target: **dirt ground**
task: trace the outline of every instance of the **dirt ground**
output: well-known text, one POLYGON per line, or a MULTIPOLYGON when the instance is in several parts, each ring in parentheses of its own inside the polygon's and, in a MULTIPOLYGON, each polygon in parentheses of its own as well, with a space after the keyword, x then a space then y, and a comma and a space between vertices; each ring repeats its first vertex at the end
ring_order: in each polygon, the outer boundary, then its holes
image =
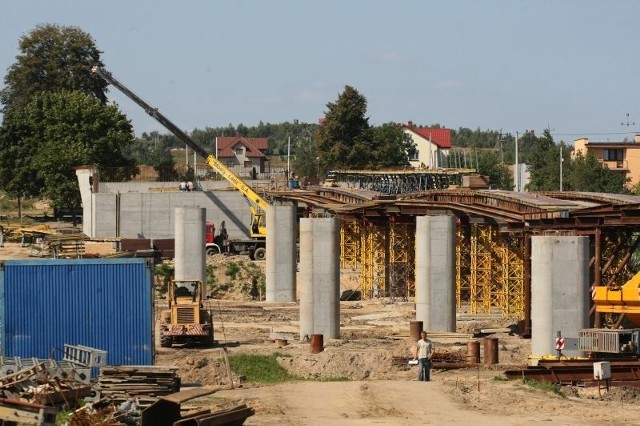
MULTIPOLYGON (((203 386, 217 391, 211 395, 191 401, 190 406, 219 408, 245 403, 255 409, 255 415, 247 419, 245 425, 439 425, 443 424, 512 425, 548 423, 558 425, 640 425, 640 388, 613 388, 608 392, 594 388, 563 387, 564 396, 533 389, 519 381, 504 381, 503 370, 526 365, 531 341, 503 333, 493 335, 499 338, 499 364, 465 369, 433 370, 431 383, 417 382, 417 367, 406 365, 413 343, 408 339, 409 323, 415 318, 412 301, 384 300, 341 303, 341 338, 324 342, 324 351, 312 355, 309 343, 301 341, 298 332, 299 313, 297 303, 272 304, 230 294, 228 298, 208 300, 214 315, 216 339, 230 353, 284 354, 278 360, 290 373, 310 379, 275 385, 258 385, 234 380, 234 389, 230 388, 224 363, 224 349, 157 348, 157 364, 177 367, 184 386, 203 386), (286 340, 286 345, 280 347, 277 339, 286 340), (347 378, 347 381, 330 381, 337 378, 347 378)), ((508 326, 510 322, 495 316, 473 316, 459 312, 457 333, 431 333, 437 352, 464 357, 472 328, 508 326)), ((0 260, 29 258, 31 251, 14 243, 7 243, 0 250, 0 260)), ((217 256, 208 260, 217 264, 217 274, 224 275, 225 263, 247 261, 240 257, 217 256)), ((111 243, 87 243, 87 253, 106 254, 113 250, 111 243)), ((265 263, 255 262, 261 269, 265 263)))

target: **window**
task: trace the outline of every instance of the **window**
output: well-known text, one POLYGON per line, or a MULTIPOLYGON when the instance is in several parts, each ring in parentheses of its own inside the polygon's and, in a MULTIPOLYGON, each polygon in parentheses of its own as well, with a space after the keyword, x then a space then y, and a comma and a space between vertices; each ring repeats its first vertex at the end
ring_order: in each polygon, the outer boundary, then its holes
POLYGON ((419 150, 416 149, 414 153, 410 156, 409 160, 412 161, 417 161, 419 158, 419 150))
POLYGON ((606 161, 622 161, 624 158, 624 150, 622 149, 605 149, 603 153, 603 160, 606 161))
POLYGON ((238 147, 234 149, 236 150, 235 151, 236 155, 243 155, 244 153, 244 147, 238 147))

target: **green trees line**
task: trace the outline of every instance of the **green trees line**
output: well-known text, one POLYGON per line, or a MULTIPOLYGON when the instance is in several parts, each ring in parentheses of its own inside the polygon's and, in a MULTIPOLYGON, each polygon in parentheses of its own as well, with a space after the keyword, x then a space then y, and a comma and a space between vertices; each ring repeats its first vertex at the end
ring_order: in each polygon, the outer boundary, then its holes
MULTIPOLYGON (((90 35, 78 28, 44 23, 19 39, 19 54, 8 70, 0 94, 3 116, 0 137, 0 189, 12 196, 45 196, 58 208, 73 208, 81 205, 74 167, 91 164, 101 169, 122 168, 120 179, 127 180, 138 164, 149 164, 159 168, 174 165, 170 150, 184 146, 174 135, 155 132, 134 137, 130 120, 115 105, 107 102, 107 83, 90 71, 92 65, 102 66, 101 53, 90 35)), ((256 127, 241 124, 215 128, 194 129, 190 136, 209 152, 213 152, 216 137, 225 136, 265 137, 269 139, 269 157, 286 156, 290 148, 293 172, 300 176, 319 176, 331 169, 379 169, 408 165, 408 158, 415 150, 414 144, 395 122, 374 126, 369 123, 366 97, 347 84, 335 101, 327 102, 322 124, 296 121, 274 124, 260 122, 256 127)), ((531 177, 528 189, 532 191, 558 190, 560 185, 561 158, 564 190, 604 192, 628 192, 622 175, 608 169, 592 157, 570 159, 571 147, 555 141, 546 130, 541 136, 528 131, 519 138, 520 162, 529 164, 531 177)), ((492 130, 460 128, 452 131, 453 151, 463 151, 480 173, 489 176, 494 188, 513 190, 513 178, 507 165, 515 163, 515 136, 492 130)), ((423 127, 441 127, 437 122, 423 127)))

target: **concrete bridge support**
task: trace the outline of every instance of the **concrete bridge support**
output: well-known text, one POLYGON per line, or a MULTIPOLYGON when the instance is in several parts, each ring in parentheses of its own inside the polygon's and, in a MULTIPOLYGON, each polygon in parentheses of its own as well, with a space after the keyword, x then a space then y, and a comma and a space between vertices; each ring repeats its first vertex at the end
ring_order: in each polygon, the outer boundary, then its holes
POLYGON ((561 354, 569 356, 578 356, 578 330, 588 327, 589 303, 589 238, 582 236, 532 236, 531 241, 531 296, 532 330, 532 355, 557 354, 555 347, 555 339, 559 330, 565 342, 565 348, 561 354))
POLYGON ((266 216, 267 222, 268 236, 266 242, 266 301, 274 303, 279 302, 296 302, 296 269, 297 265, 296 242, 297 238, 296 223, 296 206, 292 203, 286 204, 278 204, 268 207, 266 216))
POLYGON ((175 209, 175 280, 199 280, 206 286, 205 234, 206 214, 206 209, 197 207, 181 207, 175 209))
POLYGON ((332 218, 301 218, 300 223, 300 280, 301 284, 300 301, 300 337, 322 334, 324 338, 340 338, 340 225, 339 220, 332 218))
POLYGON ((426 330, 434 331, 455 332, 456 328, 456 298, 455 294, 456 286, 455 278, 456 240, 456 225, 454 216, 422 216, 416 218, 415 259, 415 286, 416 320, 422 321, 426 330))

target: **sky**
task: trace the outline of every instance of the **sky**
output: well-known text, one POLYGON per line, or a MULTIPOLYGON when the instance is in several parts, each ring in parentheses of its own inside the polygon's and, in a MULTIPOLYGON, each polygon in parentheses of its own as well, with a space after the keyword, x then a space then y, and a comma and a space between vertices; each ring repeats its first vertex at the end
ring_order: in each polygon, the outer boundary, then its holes
MULTIPOLYGON (((570 143, 583 136, 593 141, 619 141, 640 131, 640 55, 637 50, 640 37, 640 1, 632 0, 387 0, 197 0, 181 1, 153 0, 0 0, 0 76, 3 80, 18 53, 18 41, 40 24, 49 23, 78 27, 93 36, 106 68, 120 81, 185 131, 214 127, 291 122, 317 123, 327 110, 327 103, 335 102, 348 84, 367 99, 367 115, 372 126, 393 122, 488 130, 512 133, 549 128, 555 140, 570 143)), ((167 130, 113 87, 108 95, 131 120, 136 133, 167 130)))

